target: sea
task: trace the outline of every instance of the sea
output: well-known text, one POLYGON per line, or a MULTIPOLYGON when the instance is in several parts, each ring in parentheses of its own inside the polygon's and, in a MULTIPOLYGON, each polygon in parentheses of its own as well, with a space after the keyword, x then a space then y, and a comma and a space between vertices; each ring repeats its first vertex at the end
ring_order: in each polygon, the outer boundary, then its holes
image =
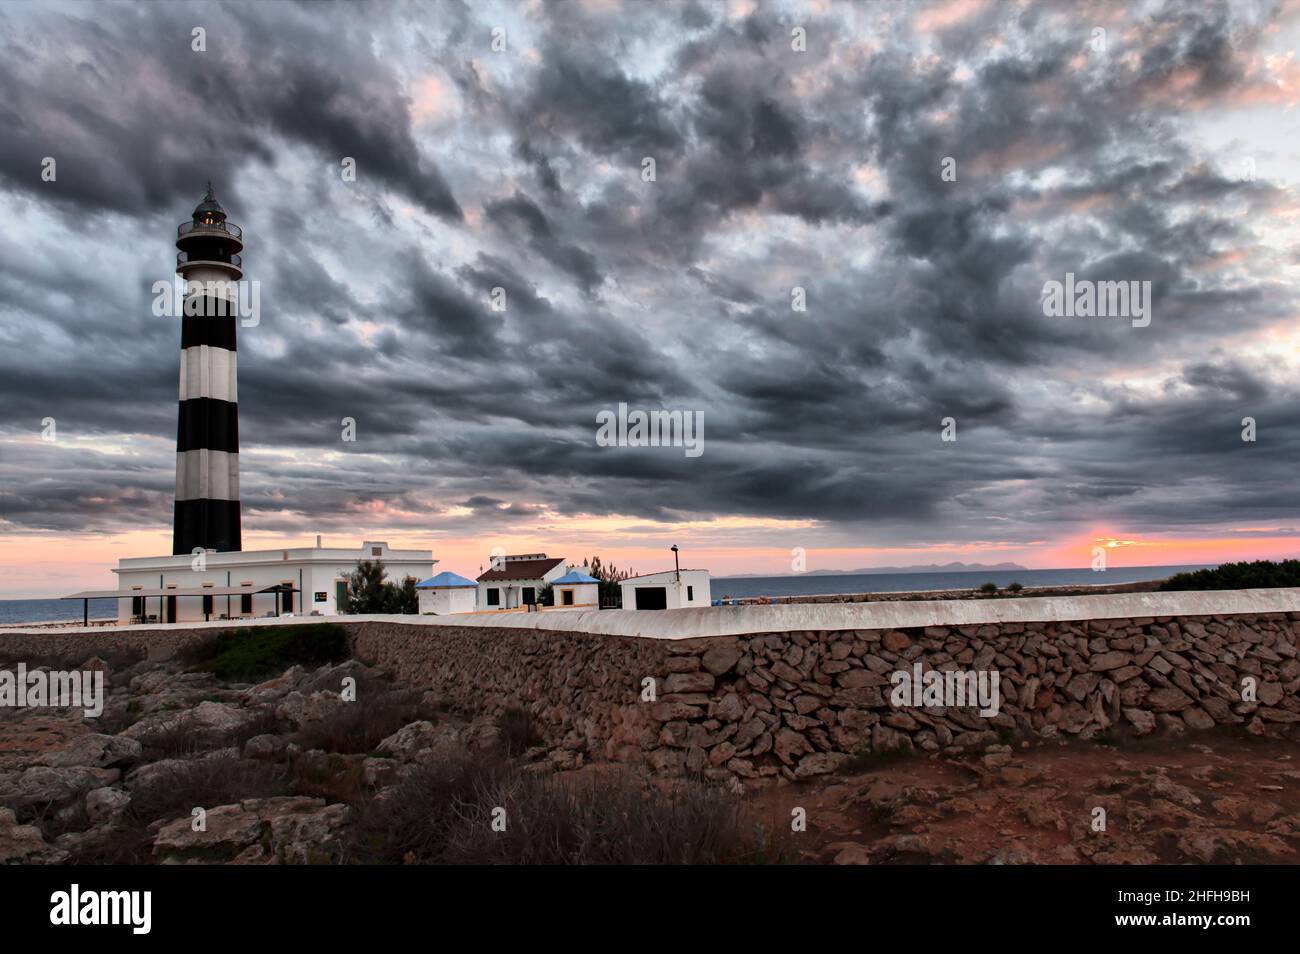
MULTIPOLYGON (((917 572, 854 574, 808 574, 789 576, 713 578, 711 585, 713 598, 776 597, 817 594, 842 594, 964 589, 974 589, 990 581, 1002 587, 1017 581, 1025 587, 1063 585, 1099 585, 1158 580, 1177 573, 1203 569, 1206 565, 1114 568, 1099 572, 1086 568, 998 571, 917 572)), ((0 626, 17 623, 77 620, 82 619, 82 602, 54 599, 28 599, 24 600, 0 600, 0 626)), ((111 619, 117 616, 117 599, 90 600, 90 619, 111 619)))
POLYGON ((1180 572, 1188 572, 1214 565, 1179 565, 1112 568, 1101 571, 1084 568, 1022 570, 873 573, 863 574, 807 574, 788 576, 714 578, 711 582, 712 598, 775 597, 821 594, 842 594, 974 589, 989 581, 1002 588, 1016 581, 1023 586, 1102 585, 1159 580, 1180 572))

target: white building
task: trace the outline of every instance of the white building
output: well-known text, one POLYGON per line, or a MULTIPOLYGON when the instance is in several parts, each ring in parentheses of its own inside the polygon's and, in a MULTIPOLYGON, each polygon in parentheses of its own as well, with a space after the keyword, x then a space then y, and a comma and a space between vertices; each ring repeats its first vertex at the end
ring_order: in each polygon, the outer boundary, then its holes
POLYGON ((576 608, 599 609, 599 581, 573 567, 565 574, 552 581, 553 607, 558 608, 576 608))
POLYGON ((479 611, 516 609, 536 602, 538 590, 565 574, 564 558, 550 558, 545 554, 524 554, 492 558, 492 568, 478 577, 479 593, 477 607, 479 611))
POLYGON ((620 582, 623 609, 648 610, 711 606, 710 574, 707 570, 683 569, 679 571, 668 571, 630 578, 620 582))
POLYGON ((289 613, 297 615, 333 615, 345 611, 348 578, 361 560, 382 560, 389 580, 398 584, 407 575, 422 581, 431 576, 434 561, 430 550, 395 550, 383 541, 366 541, 361 547, 324 548, 317 537, 317 546, 233 552, 209 551, 198 556, 180 555, 120 559, 118 569, 118 591, 98 591, 94 597, 119 595, 119 622, 154 619, 163 622, 201 621, 205 619, 246 618, 289 613))
POLYGON ((450 571, 444 571, 435 576, 416 585, 419 602, 419 613, 425 614, 447 615, 474 612, 476 608, 477 592, 477 583, 450 571))

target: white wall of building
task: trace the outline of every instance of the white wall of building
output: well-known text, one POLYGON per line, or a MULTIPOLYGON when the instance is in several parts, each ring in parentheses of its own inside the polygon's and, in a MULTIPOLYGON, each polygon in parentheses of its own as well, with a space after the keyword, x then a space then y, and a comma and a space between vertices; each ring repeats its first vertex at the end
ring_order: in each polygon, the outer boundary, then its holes
POLYGON ((478 599, 477 608, 481 611, 488 611, 520 608, 523 604, 523 589, 532 587, 536 593, 546 584, 562 576, 568 571, 563 561, 555 567, 545 573, 542 578, 527 580, 500 580, 480 582, 478 586, 478 599), (488 593, 489 589, 498 589, 500 602, 496 605, 488 605, 488 593))
POLYGON ((708 570, 681 570, 679 579, 676 571, 668 571, 629 579, 621 582, 622 605, 625 610, 637 609, 636 589, 640 588, 661 589, 665 591, 665 608, 670 609, 706 606, 711 605, 711 593, 710 576, 708 570))
POLYGON ((427 588, 418 590, 419 598, 419 610, 421 614, 445 615, 474 612, 476 608, 477 587, 461 587, 427 588))
MULTIPOLYGON (((119 591, 128 598, 133 585, 144 589, 238 586, 249 583, 257 587, 288 583, 296 590, 292 612, 296 615, 336 615, 341 611, 337 603, 340 582, 345 582, 361 559, 383 561, 388 580, 399 584, 405 575, 427 580, 434 564, 431 550, 394 550, 385 542, 367 542, 356 548, 301 547, 235 552, 206 552, 200 564, 197 557, 182 555, 121 559, 116 570, 119 591)), ((251 612, 242 612, 240 596, 214 596, 213 617, 246 618, 273 615, 277 601, 274 594, 253 595, 251 612)), ((178 621, 204 620, 201 596, 177 598, 178 621)), ((119 599, 118 620, 127 623, 132 615, 132 599, 119 599)), ((155 598, 146 600, 146 615, 159 615, 159 600, 155 598)))
POLYGON ((557 609, 572 608, 599 608, 599 585, 595 583, 577 583, 575 584, 563 584, 553 585, 553 607, 557 609), (572 592, 572 599, 571 603, 566 603, 564 595, 566 591, 572 592))

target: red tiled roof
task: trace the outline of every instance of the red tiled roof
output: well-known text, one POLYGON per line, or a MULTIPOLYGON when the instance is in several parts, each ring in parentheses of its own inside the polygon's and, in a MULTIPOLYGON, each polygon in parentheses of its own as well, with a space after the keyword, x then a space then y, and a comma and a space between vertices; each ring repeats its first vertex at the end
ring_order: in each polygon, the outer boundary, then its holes
POLYGON ((544 574, 564 562, 563 558, 546 558, 530 560, 507 561, 498 569, 492 569, 485 572, 476 578, 479 582, 498 581, 537 580, 542 578, 544 574))

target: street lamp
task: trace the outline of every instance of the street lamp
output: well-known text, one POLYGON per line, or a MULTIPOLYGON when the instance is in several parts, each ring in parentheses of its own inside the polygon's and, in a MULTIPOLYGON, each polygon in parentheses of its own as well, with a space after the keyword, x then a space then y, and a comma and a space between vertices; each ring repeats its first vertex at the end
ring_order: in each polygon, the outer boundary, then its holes
POLYGON ((676 580, 680 585, 680 567, 678 553, 678 547, 674 545, 670 548, 674 554, 676 580))

